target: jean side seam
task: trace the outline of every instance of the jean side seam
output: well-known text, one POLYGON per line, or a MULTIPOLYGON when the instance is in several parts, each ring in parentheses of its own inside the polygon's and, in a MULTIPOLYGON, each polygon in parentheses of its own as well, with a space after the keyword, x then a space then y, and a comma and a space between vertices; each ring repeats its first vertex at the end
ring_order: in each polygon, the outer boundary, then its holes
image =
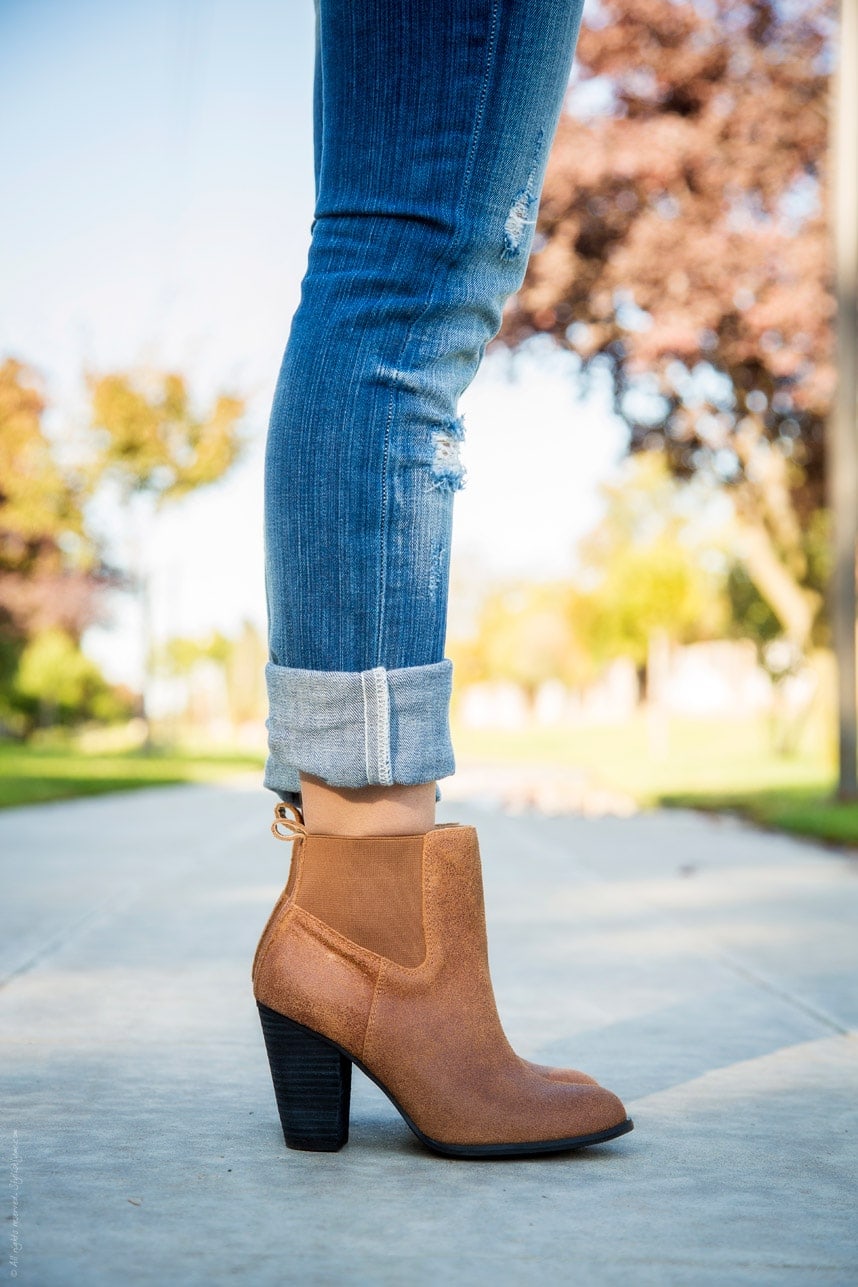
POLYGON ((379 570, 378 611, 376 627, 375 660, 380 664, 383 653, 383 636, 386 601, 387 577, 387 536, 389 524, 388 508, 389 504, 389 465, 392 430, 396 397, 396 390, 392 390, 388 405, 384 429, 384 440, 382 457, 379 536, 379 570))
POLYGON ((390 692, 386 672, 382 667, 374 671, 376 682, 377 696, 379 708, 379 732, 378 743, 379 781, 381 785, 393 785, 393 777, 391 759, 390 732, 390 692))
POLYGON ((479 137, 482 127, 485 114, 485 107, 488 95, 488 87, 495 56, 499 18, 499 0, 495 0, 491 7, 491 17, 486 66, 480 93, 477 112, 464 174, 457 213, 457 222, 470 182, 479 137))
POLYGON ((387 678, 384 668, 379 667, 361 673, 361 682, 364 710, 364 741, 366 774, 368 783, 378 785, 391 785, 393 780, 390 750, 390 705, 387 678))
POLYGON ((374 782, 372 757, 370 748, 372 717, 370 706, 370 694, 368 690, 367 677, 372 672, 362 672, 360 678, 363 706, 364 746, 364 755, 365 771, 368 785, 374 782))

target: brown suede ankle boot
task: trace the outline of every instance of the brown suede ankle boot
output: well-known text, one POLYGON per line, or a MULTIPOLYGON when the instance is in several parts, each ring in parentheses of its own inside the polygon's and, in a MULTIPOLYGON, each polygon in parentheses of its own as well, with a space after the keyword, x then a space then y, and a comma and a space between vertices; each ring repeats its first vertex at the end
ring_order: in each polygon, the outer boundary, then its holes
POLYGON ((284 804, 276 807, 275 835, 285 826, 296 841, 289 881, 264 930, 254 961, 253 977, 284 1135, 289 1147, 328 1151, 340 1148, 347 1140, 351 1063, 355 1063, 384 1090, 422 1143, 441 1153, 462 1158, 555 1152, 611 1139, 633 1129, 620 1100, 593 1082, 559 1080, 520 1059, 509 1045, 498 1018, 488 966, 478 842, 472 826, 439 826, 424 835, 358 838, 308 834, 284 804))
MULTIPOLYGON (((299 835, 306 834, 302 812, 294 804, 283 805, 283 811, 278 813, 279 806, 275 806, 275 821, 270 829, 278 839, 292 841, 299 835)), ((522 1063, 540 1075, 553 1080, 575 1084, 598 1084, 595 1078, 577 1069, 545 1065, 527 1060, 518 1055, 522 1063)))

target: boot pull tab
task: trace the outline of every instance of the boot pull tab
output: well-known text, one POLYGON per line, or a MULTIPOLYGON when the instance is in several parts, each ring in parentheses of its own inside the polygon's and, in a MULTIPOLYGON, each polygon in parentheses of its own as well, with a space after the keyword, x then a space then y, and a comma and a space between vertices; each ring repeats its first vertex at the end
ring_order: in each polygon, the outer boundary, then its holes
POLYGON ((274 836, 281 841, 292 842, 299 837, 304 837, 307 833, 303 823, 303 817, 301 811, 294 805, 284 802, 279 802, 274 809, 275 820, 271 825, 271 831, 274 836), (280 828, 286 828, 286 833, 280 828))

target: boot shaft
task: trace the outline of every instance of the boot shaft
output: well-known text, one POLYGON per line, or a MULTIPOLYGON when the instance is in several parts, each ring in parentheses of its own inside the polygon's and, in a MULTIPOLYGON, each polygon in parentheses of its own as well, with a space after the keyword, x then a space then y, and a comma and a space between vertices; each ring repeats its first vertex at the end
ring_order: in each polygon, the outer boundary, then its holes
POLYGON ((465 1006, 459 1018, 494 1025, 498 1022, 488 967, 483 894, 477 833, 473 827, 444 824, 421 836, 358 838, 314 835, 289 822, 295 845, 289 879, 260 939, 252 972, 256 999, 312 1028, 324 1011, 325 1022, 336 1025, 332 1037, 359 1056, 363 1049, 372 1005, 382 974, 385 992, 411 997, 421 993, 459 993, 465 1006))

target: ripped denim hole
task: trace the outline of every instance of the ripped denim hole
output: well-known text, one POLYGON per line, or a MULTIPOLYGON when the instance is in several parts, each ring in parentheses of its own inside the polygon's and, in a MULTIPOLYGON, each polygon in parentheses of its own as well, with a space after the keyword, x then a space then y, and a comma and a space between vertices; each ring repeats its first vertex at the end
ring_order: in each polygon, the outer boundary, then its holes
POLYGON ((526 229, 536 225, 536 208, 538 204, 538 197, 535 190, 539 166, 538 159, 545 131, 540 130, 536 145, 536 154, 525 186, 515 195, 504 226, 504 241, 501 253, 501 259, 513 259, 517 257, 524 241, 526 229))
POLYGON ((460 418, 449 426, 447 430, 434 433, 432 439, 434 451, 431 469, 432 485, 434 489, 446 491, 455 491, 464 487, 465 471, 460 456, 460 449, 464 436, 464 427, 460 418))
POLYGON ((504 226, 504 244, 502 252, 502 258, 507 259, 515 258, 518 254, 524 237, 525 229, 536 224, 536 218, 531 219, 527 217, 536 201, 535 197, 523 189, 516 197, 504 226))

